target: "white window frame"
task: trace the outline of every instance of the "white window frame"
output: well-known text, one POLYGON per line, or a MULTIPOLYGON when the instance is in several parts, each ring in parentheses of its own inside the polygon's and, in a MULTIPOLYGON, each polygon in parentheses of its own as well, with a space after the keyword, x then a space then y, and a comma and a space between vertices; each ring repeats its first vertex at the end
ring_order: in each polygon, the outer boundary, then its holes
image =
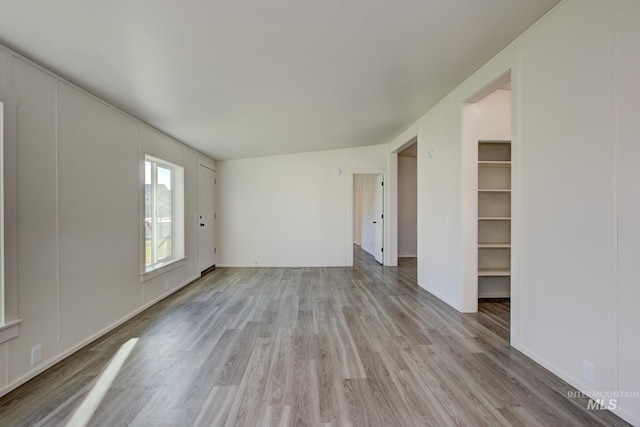
MULTIPOLYGON (((184 264, 185 257, 184 252, 184 167, 148 154, 143 156, 141 164, 141 179, 142 183, 141 198, 142 207, 141 212, 141 281, 145 281, 184 264), (171 218, 172 230, 171 255, 158 260, 149 265, 146 264, 146 236, 145 187, 146 183, 145 174, 145 165, 147 161, 153 164, 151 182, 155 199, 157 180, 157 166, 163 167, 171 170, 171 185, 172 207, 171 218)), ((155 211, 153 224, 156 225, 155 211)))
POLYGON ((19 336, 19 324, 23 321, 18 318, 17 305, 17 172, 16 166, 17 154, 16 130, 17 114, 17 101, 16 97, 0 89, 0 344, 19 336))

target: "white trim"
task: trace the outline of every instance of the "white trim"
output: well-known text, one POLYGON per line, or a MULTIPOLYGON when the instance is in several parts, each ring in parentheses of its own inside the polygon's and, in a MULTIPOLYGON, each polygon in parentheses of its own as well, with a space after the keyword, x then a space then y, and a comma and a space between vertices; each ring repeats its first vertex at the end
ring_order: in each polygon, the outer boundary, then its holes
POLYGON ((613 150, 612 161, 612 167, 613 175, 611 192, 612 196, 612 215, 613 219, 612 232, 613 239, 612 246, 615 261, 614 265, 616 317, 615 320, 615 330, 619 332, 616 334, 615 365, 616 370, 615 374, 616 390, 620 390, 620 333, 619 335, 621 321, 620 308, 620 287, 621 283, 620 276, 620 213, 619 209, 620 203, 620 199, 619 195, 620 189, 619 163, 620 149, 619 96, 620 96, 619 71, 620 57, 619 34, 618 25, 620 21, 618 3, 618 1, 612 2, 613 28, 613 37, 612 78, 615 87, 611 101, 614 120, 612 124, 612 146, 613 150))
POLYGON ((522 52, 517 51, 511 70, 511 83, 512 87, 511 98, 511 186, 512 190, 511 199, 511 228, 510 291, 510 342, 512 346, 520 344, 520 327, 521 303, 520 280, 521 251, 522 205, 522 182, 520 170, 522 163, 521 155, 523 142, 521 121, 522 113, 522 60, 522 52))
POLYGON ((155 268, 144 273, 140 274, 140 282, 142 283, 165 273, 172 270, 186 265, 187 261, 187 257, 182 257, 180 258, 176 258, 165 261, 166 262, 156 264, 155 268))
POLYGON ((4 154, 4 144, 5 134, 4 130, 5 122, 4 118, 5 116, 4 112, 5 106, 4 97, 0 97, 0 325, 4 324, 5 318, 5 307, 4 303, 5 283, 5 216, 4 189, 5 185, 4 172, 5 155, 4 154))
POLYGON ((17 277, 17 141, 17 99, 12 93, 0 89, 0 95, 2 122, 0 129, 2 136, 0 146, 0 162, 2 162, 0 182, 1 189, 0 194, 0 224, 1 229, 0 254, 1 259, 0 272, 0 325, 17 320, 18 316, 17 310, 18 306, 17 299, 18 292, 17 277))
POLYGON ((19 335, 19 325, 24 321, 20 318, 19 320, 13 321, 0 326, 0 344, 1 344, 15 338, 19 335))

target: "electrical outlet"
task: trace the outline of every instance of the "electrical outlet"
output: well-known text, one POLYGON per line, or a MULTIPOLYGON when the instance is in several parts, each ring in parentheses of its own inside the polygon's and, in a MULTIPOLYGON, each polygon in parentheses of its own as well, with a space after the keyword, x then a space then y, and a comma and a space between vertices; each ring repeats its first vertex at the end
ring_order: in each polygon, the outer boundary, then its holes
POLYGON ((585 360, 583 360, 583 379, 591 383, 595 383, 595 368, 593 364, 585 360))
POLYGON ((32 366, 40 362, 41 362, 42 358, 42 346, 43 345, 39 344, 31 348, 31 364, 32 366))

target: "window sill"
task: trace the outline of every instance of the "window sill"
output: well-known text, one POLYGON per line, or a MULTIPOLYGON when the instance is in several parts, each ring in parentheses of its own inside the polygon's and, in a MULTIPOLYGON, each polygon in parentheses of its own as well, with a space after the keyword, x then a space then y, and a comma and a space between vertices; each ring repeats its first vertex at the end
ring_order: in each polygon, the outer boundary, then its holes
POLYGON ((0 327, 0 344, 1 344, 15 338, 19 335, 19 326, 22 321, 21 319, 19 320, 13 321, 1 326, 0 327))
POLYGON ((140 274, 140 283, 144 282, 159 276, 167 272, 180 267, 186 265, 186 257, 179 258, 173 259, 162 264, 158 265, 152 270, 144 272, 140 274))

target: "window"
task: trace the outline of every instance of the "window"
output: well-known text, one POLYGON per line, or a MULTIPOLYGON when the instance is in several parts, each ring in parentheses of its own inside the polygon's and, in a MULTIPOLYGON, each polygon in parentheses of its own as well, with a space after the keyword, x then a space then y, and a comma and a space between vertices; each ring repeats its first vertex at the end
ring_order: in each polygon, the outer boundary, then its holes
POLYGON ((183 168, 174 164, 146 155, 144 165, 145 178, 144 183, 144 272, 150 272, 184 258, 184 253, 183 191, 183 168))
POLYGON ((17 105, 15 96, 0 90, 0 344, 18 336, 19 330, 19 324, 23 321, 18 318, 17 289, 17 171, 16 121, 17 105))
POLYGON ((5 263, 4 238, 4 104, 0 99, 0 258, 0 325, 4 325, 5 321, 4 306, 4 288, 5 276, 4 267, 5 263))

